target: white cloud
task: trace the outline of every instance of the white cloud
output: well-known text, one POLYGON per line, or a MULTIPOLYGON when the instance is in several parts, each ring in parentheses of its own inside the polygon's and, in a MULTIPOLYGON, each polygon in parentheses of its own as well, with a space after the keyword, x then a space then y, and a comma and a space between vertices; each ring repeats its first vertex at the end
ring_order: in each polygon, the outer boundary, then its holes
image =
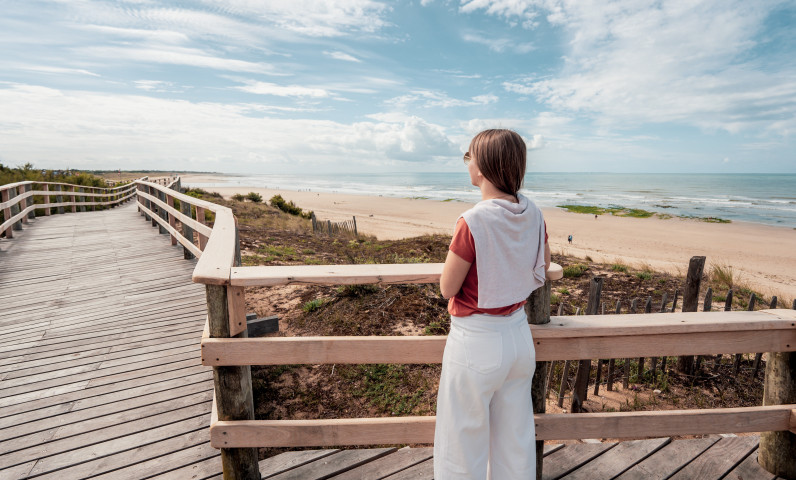
POLYGON ((325 51, 324 54, 332 58, 339 60, 358 63, 361 63, 361 60, 351 55, 344 52, 336 51, 325 51))
POLYGON ((83 69, 38 65, 18 65, 13 67, 18 69, 38 72, 52 74, 81 75, 96 77, 100 77, 100 75, 90 71, 83 69))
POLYGON ((493 94, 486 94, 484 95, 480 95, 472 97, 473 102, 477 104, 482 104, 484 105, 498 102, 500 98, 493 94))
POLYGON ((458 151, 443 128, 417 117, 349 123, 309 118, 289 119, 262 115, 268 108, 262 105, 195 102, 154 98, 138 95, 116 95, 54 89, 30 85, 0 84, 0 126, 0 157, 19 163, 31 162, 40 167, 162 168, 221 171, 232 169, 263 173, 301 169, 304 164, 329 169, 343 161, 351 168, 389 162, 429 162, 434 156, 455 156, 458 151))
POLYGON ((488 38, 482 35, 473 33, 465 33, 462 37, 463 40, 471 43, 475 43, 487 46, 491 50, 497 53, 502 53, 505 51, 510 50, 522 54, 527 53, 536 49, 532 43, 518 43, 516 39, 512 38, 488 38))
MULTIPOLYGON (((336 37, 360 32, 373 33, 389 24, 381 17, 391 9, 383 3, 370 0, 338 0, 333 2, 322 0, 272 0, 264 2, 257 0, 226 0, 222 7, 232 14, 240 16, 253 16, 283 29, 313 37, 336 37)), ((219 8, 218 2, 210 0, 204 2, 213 8, 219 8)))
POLYGON ((124 59, 145 63, 156 63, 199 67, 227 71, 267 74, 280 74, 270 64, 259 62, 250 62, 211 55, 201 50, 192 48, 172 47, 164 48, 101 46, 79 48, 79 53, 107 60, 124 59))
POLYGON ((314 88, 295 85, 278 85, 273 83, 250 81, 244 86, 232 87, 235 89, 255 94, 280 96, 285 97, 291 96, 320 98, 329 96, 329 92, 320 88, 314 88))
POLYGON ((595 3, 552 1, 544 3, 522 2, 523 8, 510 9, 505 1, 475 1, 465 4, 469 10, 486 9, 488 13, 523 16, 533 8, 546 11, 550 22, 563 28, 569 37, 569 50, 564 67, 559 74, 542 80, 507 81, 502 84, 506 91, 533 96, 558 111, 579 112, 593 117, 597 123, 636 127, 639 123, 662 123, 671 122, 694 125, 706 130, 722 129, 734 133, 750 129, 762 129, 785 135, 796 131, 796 67, 793 62, 777 62, 763 66, 760 59, 745 54, 758 44, 764 21, 771 12, 773 3, 714 0, 696 3, 646 2, 628 0, 595 3))
POLYGON ((536 24, 535 18, 539 15, 537 4, 542 2, 522 0, 461 0, 461 5, 460 10, 465 13, 471 13, 477 10, 485 10, 487 14, 499 16, 511 21, 516 18, 520 20, 524 28, 533 28, 536 24))
POLYGON ((408 94, 396 97, 386 101, 385 104, 398 108, 404 108, 411 104, 420 103, 422 108, 443 108, 462 107, 480 105, 484 105, 497 102, 499 99, 496 95, 488 94, 476 96, 469 100, 465 100, 449 97, 446 93, 437 91, 427 90, 415 90, 408 94))

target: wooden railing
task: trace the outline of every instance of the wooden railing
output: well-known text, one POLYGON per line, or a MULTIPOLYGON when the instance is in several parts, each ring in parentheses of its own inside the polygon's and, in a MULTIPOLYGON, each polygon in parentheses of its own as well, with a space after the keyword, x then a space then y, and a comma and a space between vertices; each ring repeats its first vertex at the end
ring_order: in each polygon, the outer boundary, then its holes
POLYGON ((107 207, 113 207, 133 198, 135 189, 133 183, 113 188, 94 187, 54 182, 32 181, 23 181, 0 186, 0 209, 3 213, 3 221, 0 225, 0 232, 4 232, 6 238, 11 239, 14 231, 22 230, 22 225, 30 219, 36 218, 36 210, 43 210, 45 215, 51 215, 54 208, 57 213, 64 213, 66 208, 71 208, 72 212, 84 211, 88 208, 93 209, 98 206, 107 207))

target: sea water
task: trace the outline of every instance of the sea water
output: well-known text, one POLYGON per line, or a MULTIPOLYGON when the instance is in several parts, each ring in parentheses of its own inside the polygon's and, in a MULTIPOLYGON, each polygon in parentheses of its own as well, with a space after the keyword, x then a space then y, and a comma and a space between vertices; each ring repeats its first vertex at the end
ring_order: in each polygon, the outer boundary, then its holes
MULTIPOLYGON (((734 221, 744 221, 792 228, 796 228, 796 174, 647 174, 625 173, 528 173, 521 192, 543 207, 566 205, 636 208, 674 216, 714 217, 734 221)), ((468 174, 464 172, 450 173, 393 173, 371 174, 284 175, 280 174, 256 175, 226 175, 211 183, 196 183, 190 185, 203 188, 239 186, 408 198, 473 202, 480 200, 479 190, 470 185, 468 174)))

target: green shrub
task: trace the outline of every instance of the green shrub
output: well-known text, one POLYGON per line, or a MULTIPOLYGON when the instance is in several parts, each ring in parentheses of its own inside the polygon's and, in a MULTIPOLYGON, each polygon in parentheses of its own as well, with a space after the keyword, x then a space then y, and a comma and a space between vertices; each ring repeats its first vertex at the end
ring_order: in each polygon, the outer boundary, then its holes
POLYGON ((564 267, 563 272, 564 277, 570 278, 573 277, 579 277, 583 275, 587 271, 589 267, 587 265, 578 263, 570 266, 564 267))
POLYGON ((310 219, 312 215, 312 211, 305 212, 299 207, 295 205, 292 201, 286 201, 282 196, 277 194, 273 196, 270 200, 270 205, 292 215, 299 216, 303 218, 310 219))
POLYGON ((650 272, 643 271, 635 274, 636 277, 642 280, 648 280, 652 278, 652 276, 650 272))
POLYGON ((612 266, 612 270, 615 271, 619 272, 626 273, 628 272, 628 268, 626 265, 620 264, 613 264, 612 266))
POLYGON ((237 193, 231 197, 233 200, 241 202, 245 200, 246 198, 243 194, 237 193))
POLYGON ((247 199, 255 203, 261 203, 263 199, 262 197, 259 193, 253 192, 249 192, 246 196, 247 199))
POLYGON ((302 309, 305 313, 310 313, 320 309, 328 300, 320 298, 308 301, 303 304, 302 309))

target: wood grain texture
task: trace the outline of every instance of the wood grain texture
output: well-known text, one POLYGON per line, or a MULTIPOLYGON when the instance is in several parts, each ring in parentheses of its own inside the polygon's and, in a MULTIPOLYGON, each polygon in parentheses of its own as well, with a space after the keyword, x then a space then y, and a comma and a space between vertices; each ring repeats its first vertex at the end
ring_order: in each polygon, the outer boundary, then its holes
MULTIPOLYGON (((719 409, 614 413, 562 414, 549 414, 535 415, 537 440, 560 440, 590 438, 638 438, 696 434, 780 431, 789 428, 791 408, 787 406, 769 406, 719 409)), ((237 448, 259 446, 322 446, 433 443, 435 417, 431 416, 408 417, 305 420, 260 420, 217 422, 211 427, 211 445, 220 448, 237 448)))

